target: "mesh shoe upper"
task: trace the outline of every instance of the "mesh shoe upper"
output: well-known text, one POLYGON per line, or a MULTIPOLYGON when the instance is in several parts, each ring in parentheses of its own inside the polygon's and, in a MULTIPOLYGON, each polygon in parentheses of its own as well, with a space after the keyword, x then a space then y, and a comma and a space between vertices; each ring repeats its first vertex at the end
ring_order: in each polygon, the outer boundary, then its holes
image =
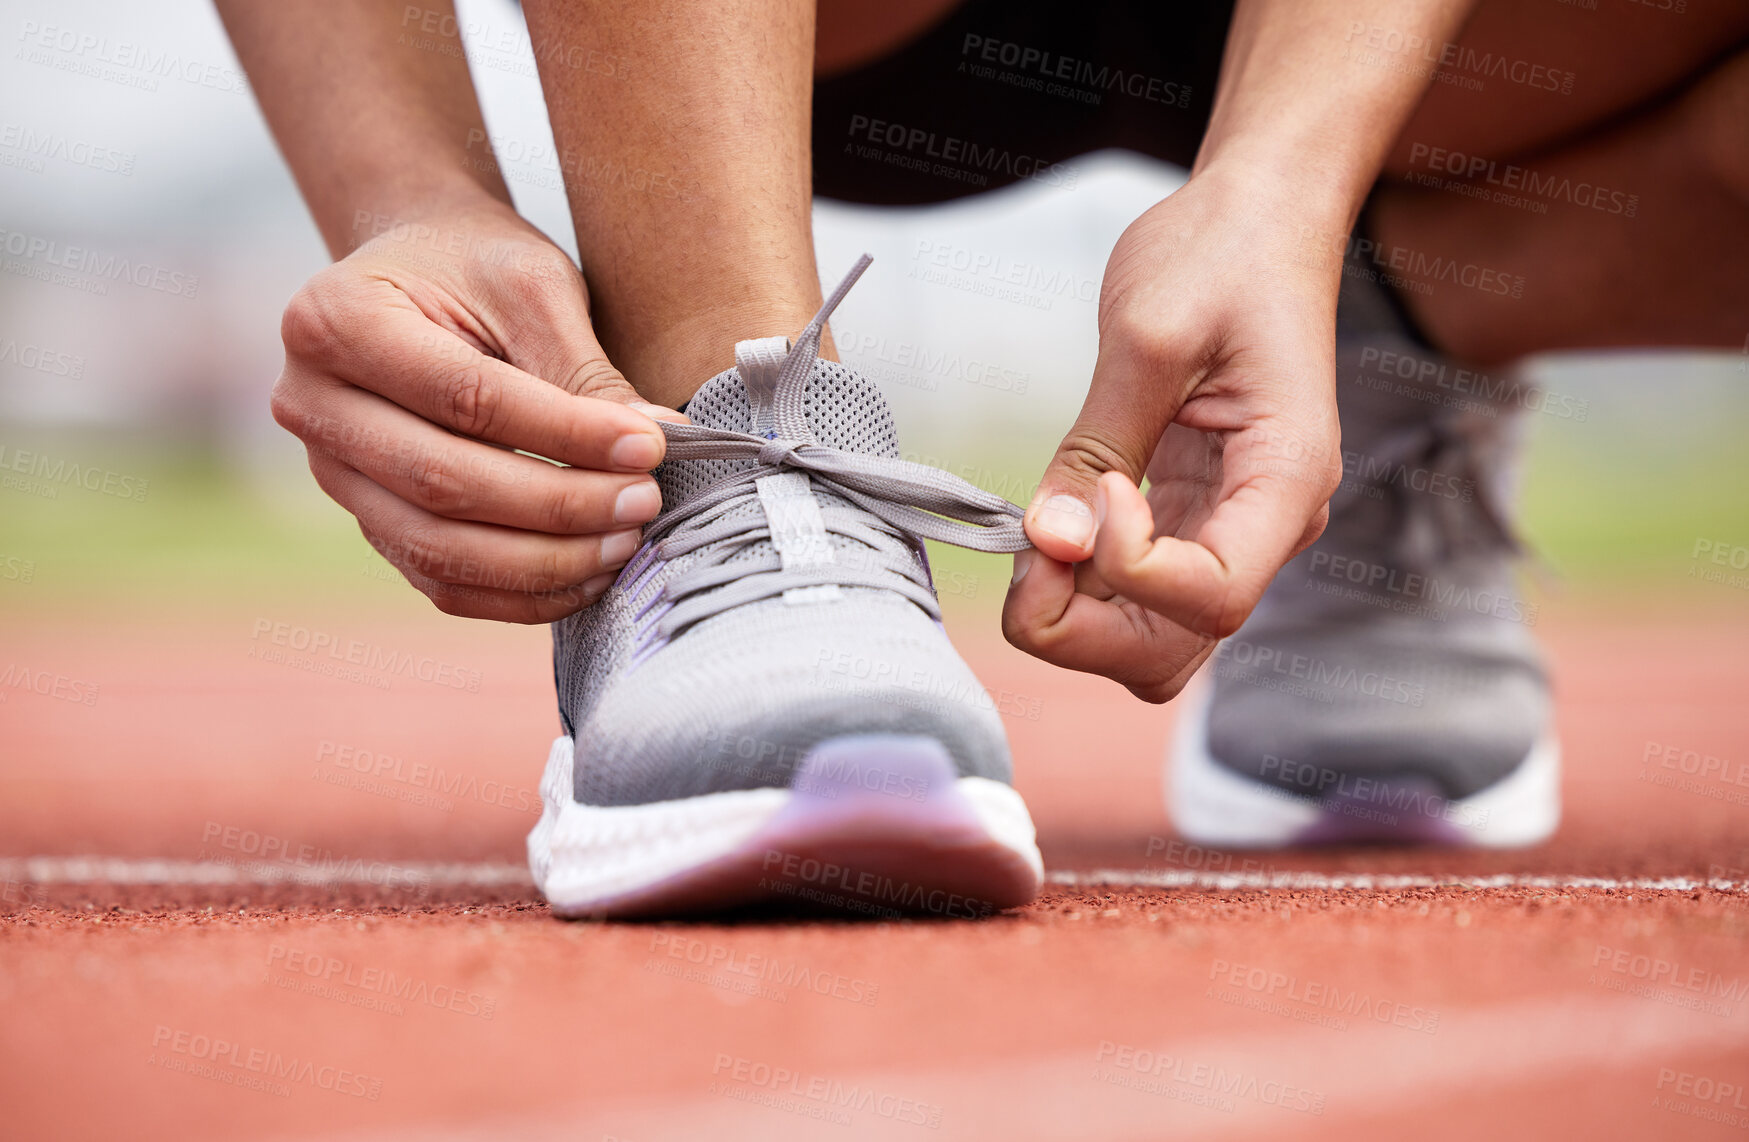
MULTIPOLYGON (((890 412, 878 389, 848 368, 816 358, 805 340, 794 348, 809 358, 785 378, 805 427, 790 423, 787 436, 807 438, 802 448, 764 424, 740 366, 704 384, 686 408, 696 428, 670 433, 670 456, 654 473, 664 493, 664 514, 646 530, 646 544, 599 603, 554 625, 555 669, 562 718, 575 743, 575 797, 594 806, 639 804, 730 790, 787 785, 809 748, 830 737, 862 733, 924 734, 943 742, 962 775, 1009 779, 1008 746, 994 704, 952 647, 939 621, 920 539, 885 516, 908 520, 907 490, 940 511, 928 488, 964 482, 901 462, 890 412), (819 551, 799 561, 771 522, 773 476, 791 493, 802 487, 819 551)), ((1020 547, 1018 509, 967 486, 941 494, 974 499, 1007 523, 971 543, 997 549, 1020 547)), ((969 525, 939 520, 943 530, 969 525)))

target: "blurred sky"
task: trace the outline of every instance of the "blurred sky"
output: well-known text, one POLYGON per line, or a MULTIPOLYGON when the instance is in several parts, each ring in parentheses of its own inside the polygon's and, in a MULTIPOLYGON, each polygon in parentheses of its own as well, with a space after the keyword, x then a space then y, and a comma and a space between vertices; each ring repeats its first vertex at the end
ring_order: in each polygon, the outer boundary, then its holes
MULTIPOLYGON (((0 422, 29 427, 88 425, 197 438, 252 466, 298 465, 299 449, 266 415, 266 392, 279 368, 278 316, 289 296, 326 258, 247 89, 212 8, 199 0, 0 0, 0 252, 0 422), (40 280, 74 245, 101 257, 128 258, 144 283, 40 280)), ((1078 407, 1095 353, 1095 298, 1106 255, 1126 223, 1180 182, 1182 171, 1108 152, 1079 159, 1072 190, 1032 183, 931 209, 877 210, 822 203, 815 214, 822 274, 834 281, 863 249, 877 259, 834 323, 847 357, 885 383, 910 450, 940 452, 970 437, 1027 439, 1047 449, 1078 407), (1071 288, 1020 303, 992 298, 913 276, 936 253, 1029 265, 1071 288)), ((509 0, 462 0, 460 10, 489 124, 520 210, 568 249, 574 250, 550 137, 519 11, 509 0)), ((1699 407, 1743 387, 1742 355, 1663 355, 1560 360, 1543 366, 1557 387, 1583 386, 1604 413, 1616 406, 1640 423, 1678 434, 1699 407)))

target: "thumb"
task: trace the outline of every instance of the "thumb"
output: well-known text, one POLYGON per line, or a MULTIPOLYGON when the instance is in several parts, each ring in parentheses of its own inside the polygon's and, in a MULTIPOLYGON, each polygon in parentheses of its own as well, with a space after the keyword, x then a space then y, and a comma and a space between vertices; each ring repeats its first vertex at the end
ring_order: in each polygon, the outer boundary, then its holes
POLYGON ((1094 508, 1098 480, 1107 472, 1120 472, 1133 484, 1139 484, 1165 430, 1179 409, 1178 387, 1166 383, 1168 371, 1159 361, 1143 360, 1132 350, 1117 347, 1111 338, 1103 338, 1088 396, 1074 425, 1061 442, 1040 483, 1024 519, 1027 535, 1041 552, 1060 562, 1081 562, 1092 556, 1097 525, 1094 508))

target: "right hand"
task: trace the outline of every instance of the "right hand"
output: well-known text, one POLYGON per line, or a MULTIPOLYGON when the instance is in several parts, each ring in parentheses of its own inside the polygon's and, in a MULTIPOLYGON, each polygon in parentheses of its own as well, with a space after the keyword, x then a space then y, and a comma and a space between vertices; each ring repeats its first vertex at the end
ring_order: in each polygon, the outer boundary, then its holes
POLYGON ((281 323, 287 363, 271 395, 274 418, 305 442, 312 472, 323 490, 356 517, 367 540, 438 607, 449 614, 526 623, 551 622, 597 601, 639 545, 640 526, 660 512, 661 494, 649 473, 666 449, 656 418, 684 421, 680 413, 643 402, 605 356, 590 326, 587 286, 567 255, 503 204, 492 199, 429 224, 401 223, 313 277, 292 300, 281 323), (571 466, 561 467, 510 450, 518 449, 571 466))

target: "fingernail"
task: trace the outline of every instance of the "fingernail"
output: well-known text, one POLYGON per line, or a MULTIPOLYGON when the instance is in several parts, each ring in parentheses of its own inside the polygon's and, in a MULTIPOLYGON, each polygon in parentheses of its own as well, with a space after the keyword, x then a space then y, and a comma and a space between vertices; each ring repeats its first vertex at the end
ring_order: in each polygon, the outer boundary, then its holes
POLYGON ((662 449, 658 439, 646 432, 636 432, 623 435, 612 444, 609 454, 609 460, 615 467, 645 469, 653 467, 660 461, 662 449))
POLYGON ((641 540, 641 532, 635 529, 610 533, 601 539, 600 556, 602 566, 610 568, 618 568, 628 562, 637 549, 641 540))
POLYGON ((1107 515, 1108 501, 1103 481, 1096 488, 1094 514, 1096 526, 1103 526, 1107 515))
POLYGON ((1014 560, 1013 574, 1010 585, 1020 583, 1029 571, 1036 553, 1033 549, 1029 548, 1015 553, 1014 560))
POLYGON ((617 578, 617 572, 607 572, 589 579, 582 584, 581 591, 586 598, 594 598, 604 594, 617 578))
POLYGON ((1049 497, 1039 508, 1036 518, 1038 526, 1044 531, 1076 547, 1085 546, 1093 534, 1095 525, 1089 507, 1083 502, 1064 493, 1049 497))
POLYGON ((623 489, 616 499, 614 510, 615 523, 642 523, 654 518, 660 513, 662 504, 661 492, 654 482, 641 482, 623 489))

